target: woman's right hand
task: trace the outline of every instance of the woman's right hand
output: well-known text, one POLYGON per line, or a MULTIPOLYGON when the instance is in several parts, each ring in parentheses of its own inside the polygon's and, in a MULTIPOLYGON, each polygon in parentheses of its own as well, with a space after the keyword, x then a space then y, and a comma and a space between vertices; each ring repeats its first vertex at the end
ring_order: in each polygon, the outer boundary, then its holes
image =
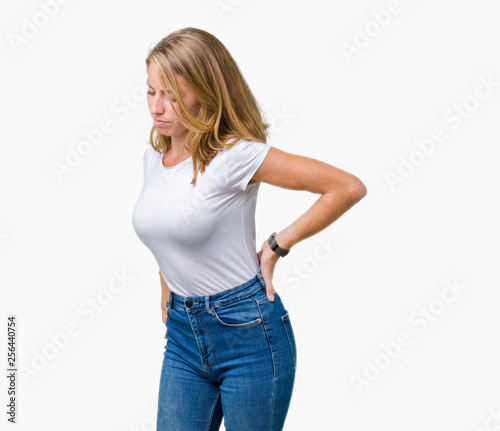
MULTIPOLYGON (((167 312, 166 299, 165 302, 162 294, 161 313, 162 311, 162 320, 164 324, 165 325, 166 325, 167 317, 167 312)), ((166 340, 166 331, 164 337, 166 340)))
POLYGON ((167 315, 167 309, 166 302, 163 301, 163 299, 162 299, 162 303, 161 307, 162 313, 162 320, 165 325, 168 316, 167 315))
MULTIPOLYGON (((161 304, 162 320, 164 325, 166 325, 167 317, 168 319, 167 310, 167 303, 169 299, 169 289, 162 276, 161 271, 159 271, 160 280, 161 286, 161 304)), ((166 340, 166 331, 164 337, 166 340)))

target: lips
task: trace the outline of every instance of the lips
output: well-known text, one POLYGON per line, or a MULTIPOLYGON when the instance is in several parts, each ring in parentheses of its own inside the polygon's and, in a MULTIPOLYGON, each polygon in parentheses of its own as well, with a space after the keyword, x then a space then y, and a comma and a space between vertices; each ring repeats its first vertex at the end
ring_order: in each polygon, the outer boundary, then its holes
POLYGON ((155 124, 159 125, 163 125, 168 124, 171 122, 165 121, 154 119, 155 124))

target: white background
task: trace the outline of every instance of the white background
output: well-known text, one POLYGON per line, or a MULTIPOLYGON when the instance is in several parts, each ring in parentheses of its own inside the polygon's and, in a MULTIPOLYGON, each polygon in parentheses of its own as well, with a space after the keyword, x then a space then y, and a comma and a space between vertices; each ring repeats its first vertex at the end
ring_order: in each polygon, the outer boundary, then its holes
MULTIPOLYGON (((398 1, 268 1, 260 0, 103 2, 71 0, 46 14, 40 1, 13 2, 0 14, 2 35, 0 197, 1 316, 6 327, 8 314, 17 315, 19 367, 17 429, 141 431, 154 430, 158 383, 164 346, 158 270, 153 257, 132 231, 131 215, 142 186, 142 157, 152 125, 143 92, 147 50, 171 31, 191 25, 212 32, 228 47, 273 125, 272 145, 289 152, 317 158, 359 176, 368 188, 368 196, 328 228, 296 245, 288 257, 278 262, 273 280, 291 316, 298 349, 296 383, 285 429, 428 431, 498 429, 500 404, 499 295, 498 163, 500 88, 498 1, 401 0, 394 13, 380 13, 398 1), (59 179, 54 169, 106 118, 114 130, 102 134, 77 165, 59 179), (439 127, 447 138, 420 154, 415 140, 428 138, 439 127), (118 272, 131 277, 113 294, 106 287, 118 272), (482 101, 474 96, 483 79, 494 83, 479 89, 482 101), (406 346, 395 346, 400 333, 406 334, 406 346), (454 109, 466 104, 459 124, 454 109), (388 177, 391 173, 402 180, 391 186, 388 177), (90 314, 92 297, 101 309, 90 314), (402 170, 411 157, 416 166, 402 170), (384 345, 392 346, 392 357, 385 352, 384 345), (357 51, 345 54, 347 44, 357 51)), ((319 196, 261 185, 257 213, 257 243, 259 248, 270 232, 281 230, 305 211, 319 196)), ((2 384, 2 406, 7 404, 7 379, 2 384)), ((2 355, 6 375, 6 340, 4 329, 2 355)))

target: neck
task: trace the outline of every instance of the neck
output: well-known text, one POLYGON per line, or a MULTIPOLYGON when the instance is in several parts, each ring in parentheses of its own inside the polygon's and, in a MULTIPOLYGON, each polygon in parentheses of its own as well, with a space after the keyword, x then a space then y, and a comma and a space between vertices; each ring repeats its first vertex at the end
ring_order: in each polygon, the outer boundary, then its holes
POLYGON ((180 136, 171 136, 171 147, 169 151, 172 155, 175 155, 175 157, 181 157, 182 155, 186 155, 190 152, 186 149, 184 142, 184 138, 184 134, 180 136))

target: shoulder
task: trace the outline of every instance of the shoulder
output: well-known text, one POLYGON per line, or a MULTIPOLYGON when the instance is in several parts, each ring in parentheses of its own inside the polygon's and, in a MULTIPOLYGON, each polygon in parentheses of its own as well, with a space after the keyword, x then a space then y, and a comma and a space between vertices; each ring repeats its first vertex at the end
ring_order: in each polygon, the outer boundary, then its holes
POLYGON ((148 156, 149 157, 157 157, 157 158, 161 157, 161 153, 160 152, 155 150, 151 144, 148 144, 145 150, 144 154, 148 156))
POLYGON ((272 147, 269 144, 257 141, 254 141, 246 139, 239 139, 238 141, 229 143, 221 152, 225 153, 226 157, 233 158, 237 158, 252 159, 260 154, 265 153, 272 147))
POLYGON ((162 154, 157 151, 153 148, 151 144, 148 144, 145 150, 144 149, 143 160, 143 164, 145 176, 153 168, 158 161, 159 160, 161 160, 162 154))
POLYGON ((144 152, 144 162, 147 163, 147 162, 160 159, 162 156, 162 154, 154 149, 151 144, 148 144, 144 152))
POLYGON ((270 144, 246 139, 242 139, 221 151, 223 166, 226 178, 226 182, 231 189, 245 191, 252 177, 262 163, 271 148, 270 144))

